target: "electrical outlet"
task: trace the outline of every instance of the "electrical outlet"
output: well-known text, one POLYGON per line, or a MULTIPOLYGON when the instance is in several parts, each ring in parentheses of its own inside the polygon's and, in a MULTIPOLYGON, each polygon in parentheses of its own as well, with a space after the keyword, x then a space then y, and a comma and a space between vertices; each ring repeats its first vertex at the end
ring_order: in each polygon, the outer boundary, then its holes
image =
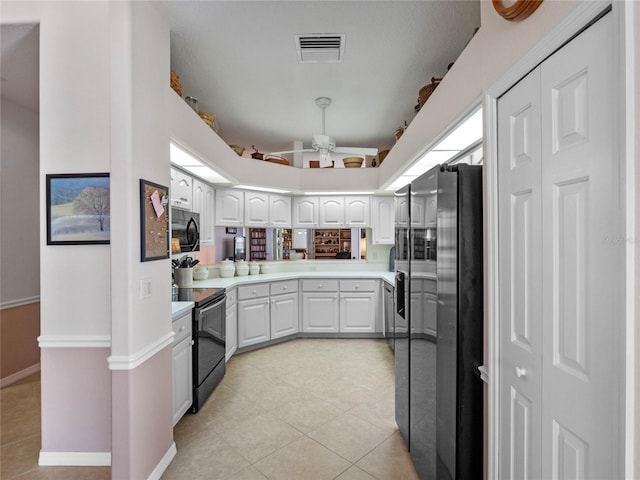
POLYGON ((151 296, 151 279, 141 279, 140 282, 140 299, 144 299, 152 297, 151 296))

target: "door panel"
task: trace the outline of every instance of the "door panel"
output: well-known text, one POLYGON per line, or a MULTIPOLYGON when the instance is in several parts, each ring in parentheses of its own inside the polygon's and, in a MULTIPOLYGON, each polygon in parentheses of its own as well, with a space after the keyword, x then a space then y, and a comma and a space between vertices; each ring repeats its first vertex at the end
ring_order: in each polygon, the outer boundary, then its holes
POLYGON ((540 107, 539 96, 540 72, 536 70, 523 79, 500 99, 498 105, 499 136, 498 141, 500 281, 501 286, 500 315, 500 407, 501 413, 499 478, 527 479, 540 478, 541 420, 541 260, 542 256, 540 180, 541 176, 540 141, 540 107))
POLYGON ((543 319, 543 379, 542 400, 545 407, 543 414, 543 478, 619 478, 619 443, 617 399, 620 391, 620 369, 617 357, 620 347, 617 343, 620 314, 616 312, 617 279, 615 255, 605 238, 617 231, 615 173, 611 73, 613 69, 611 15, 607 15, 546 61, 541 68, 543 166, 542 170, 543 248, 543 319))

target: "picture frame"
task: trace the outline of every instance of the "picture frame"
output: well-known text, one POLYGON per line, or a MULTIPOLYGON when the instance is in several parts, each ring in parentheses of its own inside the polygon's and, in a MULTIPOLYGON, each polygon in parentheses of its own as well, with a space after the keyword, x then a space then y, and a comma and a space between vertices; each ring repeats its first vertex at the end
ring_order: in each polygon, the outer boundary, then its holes
POLYGON ((71 174, 46 174, 46 201, 47 245, 110 244, 110 180, 109 173, 75 173, 71 174))
POLYGON ((140 232, 141 262, 165 259, 170 257, 169 241, 170 237, 169 212, 169 191, 168 187, 144 179, 140 179, 140 232))

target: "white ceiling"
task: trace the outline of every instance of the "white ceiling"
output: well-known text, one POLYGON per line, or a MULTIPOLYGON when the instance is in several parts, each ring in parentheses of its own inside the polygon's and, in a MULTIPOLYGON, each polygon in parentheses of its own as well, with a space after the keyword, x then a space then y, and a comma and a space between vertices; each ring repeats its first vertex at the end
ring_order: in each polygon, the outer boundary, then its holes
MULTIPOLYGON (((338 146, 391 148, 396 128, 413 117, 419 90, 434 76, 444 76, 449 63, 456 59, 480 25, 480 0, 378 1, 265 1, 157 1, 152 3, 168 21, 171 29, 171 66, 180 76, 184 95, 198 97, 201 110, 215 113, 220 135, 227 143, 242 145, 250 151, 253 144, 263 153, 291 149, 296 139, 309 149, 312 134, 322 132, 322 113, 313 100, 321 96, 331 97, 332 103, 326 112, 326 133, 334 138, 338 146), (329 33, 345 35, 344 61, 340 63, 300 64, 296 56, 295 34, 329 33)), ((34 25, 1 25, 1 95, 34 111, 39 110, 38 75, 38 27, 34 25)))
POLYGON ((335 139, 337 146, 391 148, 396 128, 413 118, 419 90, 434 77, 446 74, 448 64, 456 59, 480 25, 480 0, 410 1, 370 1, 162 1, 153 3, 168 20, 171 30, 171 66, 180 76, 184 95, 199 98, 200 109, 215 114, 220 136, 228 143, 244 146, 249 153, 253 144, 261 153, 292 149, 294 140, 302 141, 304 148, 310 148, 312 134, 322 132, 322 113, 313 100, 321 96, 331 97, 332 103, 326 112, 326 133, 335 139), (304 64, 297 62, 295 35, 314 33, 346 34, 344 60, 340 63, 304 64))

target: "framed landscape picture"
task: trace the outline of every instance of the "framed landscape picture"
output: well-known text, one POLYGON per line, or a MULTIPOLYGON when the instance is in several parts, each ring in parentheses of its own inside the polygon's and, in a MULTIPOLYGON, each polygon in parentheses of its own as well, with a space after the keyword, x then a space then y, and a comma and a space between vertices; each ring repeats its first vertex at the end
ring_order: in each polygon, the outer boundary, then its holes
POLYGON ((110 181, 108 173, 90 173, 88 174, 50 174, 46 176, 47 240, 47 245, 110 244, 110 181))

